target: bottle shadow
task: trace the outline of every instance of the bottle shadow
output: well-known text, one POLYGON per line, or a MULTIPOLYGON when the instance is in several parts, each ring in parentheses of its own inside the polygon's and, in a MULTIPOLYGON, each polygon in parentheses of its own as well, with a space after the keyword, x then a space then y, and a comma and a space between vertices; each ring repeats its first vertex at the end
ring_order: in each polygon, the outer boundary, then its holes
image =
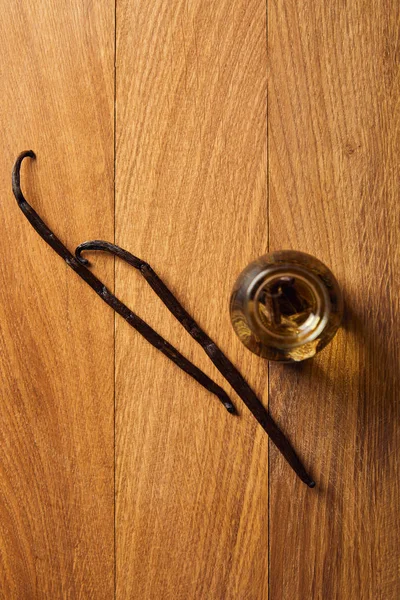
POLYGON ((362 312, 356 309, 350 298, 345 304, 345 310, 342 326, 333 342, 317 357, 303 362, 281 365, 273 365, 269 370, 271 379, 270 386, 269 411, 288 434, 293 426, 285 424, 295 419, 302 431, 290 437, 304 440, 305 436, 315 436, 307 442, 310 458, 305 460, 317 482, 315 491, 317 495, 329 493, 331 486, 337 487, 342 479, 362 477, 368 468, 371 484, 385 476, 385 468, 390 470, 390 465, 385 456, 397 447, 399 408, 399 374, 398 351, 400 344, 398 330, 389 317, 391 307, 377 310, 376 299, 365 298, 362 312), (286 400, 282 393, 291 398, 289 419, 285 408, 286 400))

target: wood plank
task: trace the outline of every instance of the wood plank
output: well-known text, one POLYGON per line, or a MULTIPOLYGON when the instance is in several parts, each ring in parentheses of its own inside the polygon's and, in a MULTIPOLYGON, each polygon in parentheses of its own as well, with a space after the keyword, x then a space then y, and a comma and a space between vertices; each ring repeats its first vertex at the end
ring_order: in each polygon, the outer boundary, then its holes
POLYGON ((310 252, 328 264, 336 274, 345 294, 346 312, 345 325, 330 347, 312 362, 294 367, 271 366, 270 406, 273 415, 284 424, 318 482, 315 491, 308 490, 283 469, 283 461, 271 449, 270 498, 271 505, 270 556, 270 600, 309 598, 367 598, 394 600, 400 597, 399 524, 399 404, 400 288, 398 273, 400 264, 398 178, 399 144, 399 5, 381 0, 337 3, 269 1, 269 159, 270 237, 271 249, 288 247, 310 252))
MULTIPOLYGON (((266 183, 266 20, 264 0, 210 1, 161 0, 132 2, 121 0, 117 8, 117 147, 116 242, 151 263, 202 326, 235 361, 263 399, 267 400, 267 366, 242 347, 229 324, 228 305, 230 290, 238 273, 250 260, 265 251, 267 238, 266 183)), ((238 398, 233 397, 241 412, 240 418, 231 417, 216 400, 121 321, 116 322, 116 407, 117 491, 116 522, 117 598, 192 600, 219 598, 226 600, 267 599, 268 547, 268 441, 238 398)), ((165 308, 136 271, 117 262, 116 291, 137 312, 228 391, 228 387, 202 351, 165 308)))
MULTIPOLYGON (((1 63, 0 124, 3 133, 0 160, 2 208, 0 314, 0 596, 6 600, 76 598, 108 599, 113 596, 113 489, 113 314, 40 238, 21 213, 11 192, 11 169, 18 152, 32 147, 37 153, 37 162, 23 165, 23 186, 33 205, 71 250, 86 237, 113 237, 113 160, 114 2, 62 1, 3 3, 0 30, 1 63)), ((109 285, 113 284, 113 265, 100 259, 99 267, 109 285)))

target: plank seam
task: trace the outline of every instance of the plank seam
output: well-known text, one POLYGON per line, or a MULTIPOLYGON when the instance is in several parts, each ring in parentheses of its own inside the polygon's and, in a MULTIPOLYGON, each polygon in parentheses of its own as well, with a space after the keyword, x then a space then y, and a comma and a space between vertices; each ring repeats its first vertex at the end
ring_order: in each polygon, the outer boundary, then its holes
MULTIPOLYGON (((114 500, 114 600, 116 600, 117 592, 117 559, 116 536, 116 313, 114 312, 113 338, 114 346, 114 370, 113 381, 114 389, 113 394, 114 416, 113 422, 114 432, 114 494, 113 492, 114 500)), ((114 197, 113 207, 114 217, 113 229, 114 239, 114 243, 116 243, 116 96, 117 92, 116 79, 117 53, 117 0, 115 0, 114 5, 114 103, 113 107, 114 113, 113 151, 114 171, 114 187, 113 191, 114 197)), ((116 290, 116 256, 113 257, 114 293, 116 290)))

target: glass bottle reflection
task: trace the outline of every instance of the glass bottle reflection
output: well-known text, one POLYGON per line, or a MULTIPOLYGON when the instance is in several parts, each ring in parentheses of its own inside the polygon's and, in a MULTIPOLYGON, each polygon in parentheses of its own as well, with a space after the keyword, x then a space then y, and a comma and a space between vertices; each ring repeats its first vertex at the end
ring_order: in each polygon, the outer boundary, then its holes
POLYGON ((230 304, 231 320, 236 333, 245 346, 255 353, 270 360, 290 362, 296 362, 310 358, 325 347, 332 339, 340 325, 343 312, 342 294, 335 278, 329 269, 320 261, 311 255, 301 252, 284 250, 265 255, 253 262, 239 275, 232 292, 230 304))

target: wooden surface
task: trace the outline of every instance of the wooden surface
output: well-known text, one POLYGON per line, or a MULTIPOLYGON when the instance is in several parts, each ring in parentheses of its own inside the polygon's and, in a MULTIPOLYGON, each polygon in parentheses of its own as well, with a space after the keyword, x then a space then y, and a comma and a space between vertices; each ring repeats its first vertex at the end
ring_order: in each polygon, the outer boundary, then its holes
POLYGON ((286 247, 309 251, 332 267, 345 293, 346 311, 344 326, 333 343, 314 361, 291 368, 270 365, 270 411, 292 436, 315 475, 319 488, 311 494, 292 477, 271 447, 270 498, 270 599, 341 598, 394 600, 400 597, 399 523, 400 375, 400 277, 399 132, 399 52, 400 6, 382 1, 344 3, 282 2, 273 1, 269 5, 269 184, 271 249, 286 247))
MULTIPOLYGON (((117 4, 117 66, 116 241, 150 263, 200 323, 241 367, 262 398, 267 401, 267 366, 243 350, 230 328, 227 300, 236 274, 259 250, 264 251, 267 238, 266 189, 266 26, 264 1, 256 0, 231 2, 177 1, 132 2, 125 0, 117 4)), ((268 442, 245 407, 235 398, 241 414, 239 419, 227 413, 219 402, 129 329, 122 320, 116 320, 116 516, 117 598, 163 600, 260 598, 268 594, 268 442)), ((157 330, 230 392, 229 388, 202 350, 170 314, 143 279, 126 264, 116 264, 116 292, 157 330)))
POLYGON ((28 3, 4 4, 0 26, 0 122, 3 134, 0 175, 2 206, 0 313, 0 598, 8 600, 55 599, 225 600, 397 600, 400 596, 399 524, 399 451, 400 211, 398 198, 399 114, 399 8, 384 0, 337 3, 266 0, 91 2, 40 2, 32 8, 28 3), (11 166, 18 152, 32 147, 39 159, 23 167, 23 187, 32 204, 70 249, 90 237, 114 240, 150 263, 239 368, 290 438, 317 482, 316 490, 307 489, 296 477, 204 354, 132 268, 100 253, 93 258, 94 270, 124 301, 228 391, 241 416, 231 417, 215 398, 169 362, 108 309, 36 234, 19 211, 10 189, 11 166), (296 366, 268 365, 241 347, 229 324, 228 299, 235 276, 251 260, 269 249, 292 248, 313 253, 332 268, 346 294, 345 326, 327 349, 313 361, 296 366))
MULTIPOLYGON (((56 599, 61 598, 109 599, 113 596, 114 564, 114 487, 113 316, 33 230, 20 211, 11 192, 11 168, 18 152, 31 148, 37 152, 37 162, 24 165, 22 176, 25 192, 45 220, 71 249, 84 238, 99 235, 113 236, 113 157, 114 5, 106 1, 94 6, 89 2, 63 2, 3 3, 0 24, 0 119, 2 134, 2 151, 0 155, 1 214, 0 367, 0 598, 6 600, 56 599)), ((113 266, 102 259, 101 273, 113 284, 113 266)))

